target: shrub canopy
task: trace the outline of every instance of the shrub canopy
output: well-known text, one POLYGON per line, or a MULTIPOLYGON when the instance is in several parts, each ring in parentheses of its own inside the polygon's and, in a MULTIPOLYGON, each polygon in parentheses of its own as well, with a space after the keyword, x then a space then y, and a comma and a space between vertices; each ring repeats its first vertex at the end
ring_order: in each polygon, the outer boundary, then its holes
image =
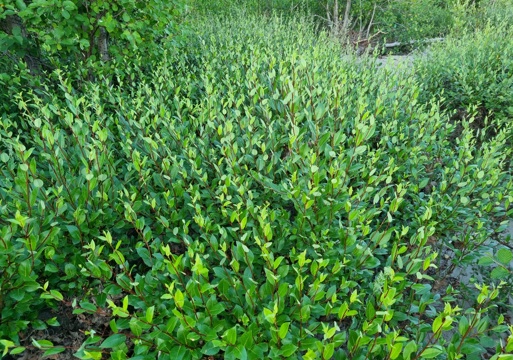
MULTIPOLYGON (((509 272, 492 275, 494 282, 479 285, 473 299, 445 281, 455 265, 474 261, 490 237, 500 238, 510 216, 513 184, 508 163, 512 149, 507 144, 507 131, 499 128, 492 138, 480 137, 466 125, 455 139, 452 123, 436 101, 419 102, 421 88, 410 72, 380 67, 373 61, 341 54, 340 47, 325 34, 315 35, 310 22, 245 16, 200 21, 187 46, 168 51, 157 62, 145 59, 115 63, 115 83, 106 79, 78 90, 62 73, 55 73, 59 86, 17 96, 23 118, 3 117, 0 130, 0 216, 1 314, 0 342, 7 351, 19 352, 19 333, 29 326, 48 326, 37 317, 37 310, 60 303, 85 317, 109 313, 109 327, 103 332, 92 331, 74 356, 95 360, 107 352, 115 359, 200 359, 207 355, 235 359, 271 359, 294 356, 306 359, 397 359, 446 358, 487 352, 512 353, 513 337, 497 341, 508 329, 497 303, 509 272), (448 265, 443 255, 452 256, 448 265)), ((36 345, 49 353, 66 350, 39 339, 36 345)), ((504 248, 498 260, 501 266, 512 252, 504 248)))

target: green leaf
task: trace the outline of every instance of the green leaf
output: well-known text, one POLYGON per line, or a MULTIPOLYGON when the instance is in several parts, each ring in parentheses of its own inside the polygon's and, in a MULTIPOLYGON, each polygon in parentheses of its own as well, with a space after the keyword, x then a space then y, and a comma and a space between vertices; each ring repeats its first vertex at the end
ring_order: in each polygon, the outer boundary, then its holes
POLYGON ((442 349, 438 346, 428 347, 424 352, 422 352, 421 358, 425 359, 429 359, 434 358, 443 353, 443 349, 442 349))
MULTIPOLYGON (((85 50, 89 48, 90 47, 90 43, 88 39, 80 39, 79 44, 81 49, 85 50)), ((100 180, 102 179, 100 178, 99 178, 100 180)))
POLYGON ((248 358, 248 356, 246 348, 242 345, 239 345, 233 348, 233 352, 236 358, 240 360, 247 360, 248 358))
POLYGON ((263 311, 265 319, 270 323, 274 323, 275 317, 275 315, 272 310, 268 309, 269 308, 264 308, 263 311))
POLYGON ((26 347, 17 347, 13 349, 9 352, 12 355, 16 355, 21 353, 25 351, 26 349, 26 347))
POLYGON ((355 150, 355 155, 360 155, 364 153, 366 151, 367 147, 364 145, 360 146, 358 146, 355 150))
POLYGON ((172 346, 165 344, 167 343, 163 343, 163 348, 158 350, 164 350, 170 354, 173 354, 172 359, 175 360, 190 359, 190 356, 186 356, 191 353, 190 352, 185 346, 178 346, 170 347, 172 346))
POLYGON ((442 327, 443 323, 443 318, 444 318, 442 314, 441 314, 437 316, 433 322, 432 327, 432 331, 435 333, 439 332, 441 327, 442 327))
POLYGON ((478 333, 484 333, 488 327, 489 325, 489 319, 486 317, 479 320, 475 328, 476 329, 478 333))
POLYGON ((416 342, 412 340, 405 345, 403 349, 403 356, 404 360, 410 360, 412 354, 416 352, 417 350, 417 346, 416 342))
POLYGON ((65 351, 66 349, 66 348, 61 346, 57 346, 47 350, 43 353, 43 357, 49 356, 61 353, 65 351))
POLYGON ((39 179, 35 179, 33 182, 34 187, 36 188, 40 188, 44 185, 43 181, 39 179))
POLYGON ((306 360, 315 360, 319 358, 318 354, 313 350, 311 349, 309 349, 305 355, 302 357, 306 360))
POLYGON ((284 339, 286 336, 288 332, 289 328, 290 322, 284 322, 280 327, 278 334, 281 339, 284 339))
POLYGON ((289 357, 293 355, 296 351, 298 348, 296 345, 292 344, 286 344, 281 347, 280 354, 281 355, 285 357, 289 357))
POLYGON ((334 345, 333 343, 329 343, 325 345, 323 352, 323 359, 331 359, 333 355, 334 351, 334 345))
POLYGON ((181 290, 177 289, 174 295, 174 300, 177 307, 181 309, 183 307, 184 303, 184 296, 181 290))
POLYGON ((481 336, 479 341, 480 345, 484 347, 485 348, 493 348, 497 345, 497 341, 488 336, 481 336))
POLYGON ((246 228, 247 221, 248 219, 246 215, 241 221, 240 226, 242 231, 243 229, 244 231, 245 226, 246 228))
MULTIPOLYGON (((52 298, 58 301, 63 301, 63 296, 59 291, 55 290, 50 290, 49 294, 51 298, 52 298)), ((43 298, 43 295, 42 296, 43 298)))
POLYGON ((510 274, 508 270, 502 267, 497 267, 493 269, 490 275, 492 279, 502 279, 506 278, 510 274))
POLYGON ((152 323, 154 314, 155 307, 153 305, 146 310, 146 317, 145 315, 146 320, 148 323, 152 323))
POLYGON ((11 340, 0 339, 0 344, 2 345, 4 349, 3 350, 2 357, 4 357, 9 352, 9 348, 15 346, 14 342, 10 341, 11 340))
POLYGON ((26 9, 27 6, 26 5, 24 1, 22 0, 16 0, 16 2, 15 2, 18 9, 22 11, 26 9))
POLYGON ((215 355, 220 352, 220 348, 213 345, 212 341, 210 341, 206 343, 201 350, 201 352, 205 355, 210 356, 215 355))
POLYGON ((140 337, 142 334, 142 329, 141 322, 135 318, 132 318, 129 323, 129 326, 131 331, 136 337, 140 337))
POLYGON ((58 320, 57 321, 57 317, 54 317, 49 319, 45 322, 50 326, 60 326, 60 324, 58 320))
POLYGON ((22 289, 13 289, 13 290, 9 292, 9 296, 16 301, 20 301, 23 300, 23 299, 27 293, 22 289))
POLYGON ((87 312, 94 313, 97 311, 97 307, 93 304, 89 302, 85 301, 81 301, 79 304, 81 308, 87 311, 87 312))
POLYGON ((46 272, 55 273, 59 272, 59 270, 55 264, 49 263, 45 266, 45 270, 46 272))
MULTIPOLYGON (((111 357, 111 360, 127 360, 126 350, 124 349, 119 349, 115 351, 113 351, 110 353, 111 357)), ((134 348, 136 349, 135 351, 137 354, 137 346, 134 348)), ((137 356, 136 359, 140 356, 137 356)), ((134 359, 133 357, 132 359, 134 359)))
POLYGON ((224 312, 225 310, 225 308, 223 304, 221 303, 215 303, 211 308, 209 308, 210 313, 214 316, 224 312))
POLYGON ((483 353, 485 350, 479 343, 477 339, 469 339, 471 338, 467 339, 466 340, 461 348, 461 353, 466 355, 483 353))
POLYGON ((126 339, 126 336, 122 334, 114 334, 105 339, 100 346, 100 348, 113 348, 125 343, 126 339))
POLYGON ((458 330, 460 334, 460 335, 464 335, 468 329, 469 328, 469 324, 468 320, 466 316, 462 316, 458 324, 458 330))
POLYGON ((152 266, 153 266, 152 260, 150 256, 150 254, 147 248, 143 247, 140 247, 136 249, 136 250, 138 254, 146 265, 151 267, 152 266))
POLYGON ((401 353, 401 351, 403 347, 403 343, 399 342, 396 342, 393 346, 391 351, 390 354, 390 359, 393 360, 398 358, 401 353))
POLYGON ((178 324, 179 323, 179 319, 176 317, 171 317, 167 323, 165 328, 168 333, 171 333, 175 328, 178 324))
POLYGON ((237 340, 237 326, 235 326, 225 331, 224 335, 223 333, 223 338, 225 338, 228 343, 232 345, 235 345, 237 340))
POLYGON ((497 253, 497 257, 498 261, 504 265, 508 265, 513 259, 513 252, 507 249, 503 248, 501 249, 499 249, 497 253))
POLYGON ((478 263, 479 265, 486 266, 493 264, 494 262, 493 258, 489 256, 484 256, 482 257, 481 257, 478 263))
POLYGON ((36 330, 45 330, 48 328, 46 323, 41 320, 33 320, 31 323, 31 327, 35 329, 36 330))
POLYGON ((109 323, 110 328, 113 333, 118 333, 118 327, 116 322, 113 318, 109 323))
POLYGON ((250 350, 248 350, 251 355, 251 359, 262 359, 264 358, 264 354, 268 351, 268 346, 269 345, 260 343, 261 344, 256 344, 248 349, 250 350))
POLYGON ((32 270, 31 265, 32 264, 28 261, 24 261, 18 264, 18 272, 21 276, 25 278, 29 277, 32 270))
POLYGON ((72 11, 76 9, 78 9, 73 1, 66 0, 64 1, 63 2, 63 7, 68 11, 72 11))
POLYGON ((44 349, 48 348, 53 347, 53 343, 47 340, 38 340, 32 339, 32 343, 36 348, 40 349, 44 349))

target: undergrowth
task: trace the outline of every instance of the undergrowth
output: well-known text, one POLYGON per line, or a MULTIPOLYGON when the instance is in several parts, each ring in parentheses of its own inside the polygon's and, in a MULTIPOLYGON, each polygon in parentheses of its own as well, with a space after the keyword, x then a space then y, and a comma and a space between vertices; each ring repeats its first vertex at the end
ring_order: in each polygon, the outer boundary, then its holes
POLYGON ((116 81, 104 80, 79 91, 63 73, 55 72, 60 87, 17 95, 21 118, 2 117, 0 132, 0 222, 1 308, 0 339, 5 355, 36 349, 49 356, 67 349, 42 337, 28 343, 19 335, 29 329, 60 325, 56 319, 40 320, 37 313, 59 304, 86 318, 106 313, 110 320, 107 329, 83 329, 88 338, 73 353, 79 359, 200 359, 206 357, 233 359, 459 359, 477 359, 488 352, 495 359, 507 359, 513 351, 513 337, 502 300, 510 287, 512 251, 505 245, 482 257, 487 240, 494 237, 507 244, 502 235, 512 214, 513 184, 508 164, 512 150, 507 142, 508 128, 499 123, 494 137, 483 137, 466 124, 455 139, 454 128, 437 100, 420 101, 421 86, 410 72, 379 68, 374 61, 342 57, 339 46, 323 33, 316 35, 310 22, 273 18, 223 18, 200 21, 190 46, 166 51, 161 60, 118 63, 116 81), (440 287, 452 267, 476 262, 500 269, 476 284, 472 299, 451 285, 440 287), (451 253, 448 269, 439 258, 451 253), (147 76, 140 69, 152 69, 147 76))

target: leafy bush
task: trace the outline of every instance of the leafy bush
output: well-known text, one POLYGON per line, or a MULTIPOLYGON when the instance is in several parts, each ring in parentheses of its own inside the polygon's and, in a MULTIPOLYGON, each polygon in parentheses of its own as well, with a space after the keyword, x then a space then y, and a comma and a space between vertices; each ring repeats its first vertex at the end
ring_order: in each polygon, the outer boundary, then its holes
POLYGON ((179 26, 182 16, 184 2, 179 0, 163 1, 158 0, 142 1, 123 0, 115 2, 101 1, 23 0, 6 0, 0 7, 0 48, 2 52, 0 59, 0 96, 1 108, 5 114, 15 117, 18 115, 18 106, 13 100, 16 94, 30 90, 38 91, 44 81, 50 86, 54 86, 52 71, 58 69, 66 72, 68 78, 73 79, 75 87, 79 88, 86 82, 112 73, 110 59, 114 58, 120 63, 136 54, 143 54, 147 58, 159 58, 163 47, 176 42, 177 35, 184 26, 179 26))
POLYGON ((16 1, 8 0, 0 9, 0 21, 2 25, 15 21, 13 28, 0 34, 0 42, 4 51, 26 54, 32 46, 48 55, 58 54, 62 63, 77 63, 93 56, 100 59, 98 39, 100 28, 104 28, 110 36, 110 56, 124 57, 131 54, 134 50, 141 48, 146 51, 155 51, 154 43, 164 36, 169 35, 169 31, 176 25, 176 20, 181 8, 181 2, 176 0, 168 1, 153 0, 144 2, 125 0, 114 3, 101 1, 79 2, 51 0, 16 1), (14 16, 17 20, 11 20, 14 16))
MULTIPOLYGON (((355 34, 355 40, 364 40, 356 38, 379 33, 389 41, 401 41, 418 40, 432 37, 443 36, 451 30, 454 15, 451 11, 453 1, 426 0, 410 1, 364 0, 362 1, 351 1, 349 14, 351 31, 355 34)), ((330 27, 336 2, 332 0, 273 0, 235 1, 219 0, 215 1, 201 0, 193 0, 192 7, 204 14, 229 14, 244 8, 249 14, 271 14, 275 12, 285 16, 291 16, 306 15, 311 17, 326 28, 330 27)), ((338 10, 341 21, 345 13, 346 1, 338 0, 338 10)))
POLYGON ((478 1, 460 0, 459 1, 453 2, 449 8, 452 14, 454 24, 451 33, 458 36, 463 34, 467 31, 481 30, 490 25, 497 25, 507 23, 511 24, 511 20, 513 15, 513 0, 482 0, 478 1))
POLYGON ((450 32, 453 22, 452 15, 448 8, 450 2, 433 0, 419 0, 417 1, 392 1, 380 17, 377 17, 378 27, 382 29, 385 33, 385 37, 389 40, 405 42, 412 40, 421 40, 427 38, 433 38, 443 36, 450 32))
MULTIPOLYGON (((107 329, 87 328, 88 337, 74 355, 82 359, 100 359, 107 352, 114 359, 198 359, 208 356, 241 359, 300 357, 304 359, 388 359, 455 358, 492 351, 499 355, 513 352, 513 338, 502 316, 492 314, 503 284, 482 283, 471 305, 454 287, 436 291, 443 277, 428 271, 436 268, 437 257, 448 247, 454 250, 453 264, 476 260, 483 243, 493 234, 501 234, 511 211, 513 182, 503 163, 512 154, 502 131, 475 149, 476 136, 468 128, 454 141, 451 136, 454 129, 436 102, 419 103, 420 88, 412 76, 342 55, 325 34, 316 37, 309 22, 240 17, 199 22, 197 46, 169 53, 161 60, 144 64, 154 70, 150 77, 136 76, 140 68, 133 63, 117 65, 117 87, 106 80, 78 93, 62 75, 59 91, 47 90, 46 98, 23 92, 17 100, 31 129, 16 137, 11 120, 3 117, 0 132, 0 207, 2 316, 0 335, 5 354, 24 351, 18 333, 30 326, 42 328, 57 323, 38 321, 35 312, 61 302, 85 318, 105 313, 111 318, 107 329)), ((40 338, 32 344, 52 355, 65 349, 40 338)))
POLYGON ((460 119, 469 115, 477 110, 477 119, 481 128, 485 126, 484 118, 488 117, 495 120, 497 124, 508 122, 513 118, 513 50, 513 29, 509 24, 502 23, 494 25, 488 25, 484 29, 473 32, 469 32, 460 37, 450 37, 442 44, 434 45, 425 57, 421 57, 417 64, 417 71, 419 80, 426 92, 426 99, 437 93, 442 98, 444 107, 451 111, 457 111, 460 119))

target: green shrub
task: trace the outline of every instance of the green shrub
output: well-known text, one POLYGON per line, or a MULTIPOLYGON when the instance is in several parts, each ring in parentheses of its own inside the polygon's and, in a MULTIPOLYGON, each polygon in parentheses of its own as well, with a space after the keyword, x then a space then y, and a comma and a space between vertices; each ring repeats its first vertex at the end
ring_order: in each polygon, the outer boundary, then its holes
MULTIPOLYGON (((270 359, 294 357, 306 359, 388 359, 455 358, 492 351, 499 355, 513 352, 513 339, 502 315, 492 313, 504 284, 483 283, 471 304, 456 289, 434 290, 443 277, 430 272, 444 248, 454 249, 453 264, 478 258, 483 243, 492 235, 502 234, 504 221, 511 217, 512 182, 503 162, 512 155, 502 131, 475 149, 475 135, 468 128, 454 141, 451 136, 454 129, 436 102, 419 103, 420 88, 413 77, 346 56, 323 34, 316 37, 309 22, 240 18, 208 19, 198 25, 197 47, 171 52, 150 67, 154 73, 136 78, 137 65, 119 64, 117 87, 105 80, 78 94, 64 77, 58 92, 48 91, 49 101, 25 92, 17 98, 31 129, 18 136, 12 134, 11 120, 4 118, 0 130, 0 247, 2 301, 0 335, 6 353, 23 351, 16 334, 29 326, 47 326, 35 320, 34 312, 62 301, 73 302, 74 312, 86 317, 105 312, 112 317, 106 332, 87 329, 88 338, 74 355, 82 359, 100 359, 106 352, 114 359, 199 359, 209 356, 230 359, 270 359)), ((65 350, 37 338, 36 345, 49 353, 65 350)))
POLYGON ((394 1, 390 2, 381 15, 376 18, 378 28, 383 30, 388 41, 396 41, 407 42, 411 40, 421 40, 427 38, 434 38, 442 36, 450 32, 453 22, 452 15, 448 8, 448 4, 446 1, 428 0, 420 0, 416 1, 394 1))
POLYGON ((38 92, 44 83, 49 86, 56 86, 51 72, 58 69, 67 73, 67 77, 73 80, 75 88, 80 89, 84 82, 94 81, 98 78, 112 74, 112 64, 108 61, 114 58, 120 63, 141 53, 147 60, 151 57, 155 59, 159 58, 163 48, 180 42, 180 33, 185 26, 181 23, 184 11, 184 2, 179 0, 151 0, 146 2, 127 0, 113 2, 99 1, 25 0, 8 0, 0 4, 0 48, 2 52, 0 59, 0 109, 8 116, 15 118, 18 114, 18 106, 13 100, 17 94, 31 90, 38 92))
POLYGON ((506 23, 511 25, 511 20, 513 16, 513 0, 483 0, 477 1, 463 0, 459 0, 452 3, 449 7, 454 23, 451 33, 454 35, 459 36, 469 31, 481 30, 491 25, 498 25, 506 23))
MULTIPOLYGON (((404 1, 364 0, 362 1, 352 1, 350 5, 350 29, 356 41, 357 36, 366 37, 368 28, 372 21, 368 35, 379 33, 389 41, 401 41, 418 40, 435 37, 442 36, 450 31, 453 23, 452 2, 433 0, 404 1)), ((235 1, 219 0, 214 1, 202 0, 195 0, 191 2, 191 7, 203 14, 230 14, 244 9, 250 14, 264 14, 269 15, 275 12, 281 15, 290 17, 309 16, 315 21, 326 29, 330 27, 330 23, 333 19, 333 12, 335 1, 331 0, 278 0, 235 1)), ((338 0, 338 6, 340 22, 344 18, 346 1, 338 0)))
POLYGON ((443 106, 450 111, 456 111, 458 118, 466 118, 476 110, 480 128, 485 127, 485 117, 492 118, 497 125, 509 121, 513 118, 513 40, 513 27, 503 23, 492 26, 488 25, 484 29, 466 33, 460 37, 448 37, 444 43, 432 46, 427 55, 419 60, 416 67, 419 81, 424 89, 426 100, 435 94, 443 99, 443 106))
POLYGON ((156 50, 155 44, 165 36, 171 35, 171 30, 176 30, 177 21, 181 11, 183 3, 177 0, 166 1, 154 0, 143 2, 124 0, 112 4, 104 1, 79 2, 51 0, 35 0, 31 1, 17 0, 8 0, 0 8, 0 22, 1 26, 0 41, 3 51, 8 51, 13 55, 24 55, 35 51, 41 58, 36 61, 46 62, 48 56, 58 56, 60 63, 77 64, 92 57, 98 59, 102 57, 98 44, 99 28, 104 28, 108 34, 108 49, 111 57, 129 57, 135 50, 141 50, 149 54, 156 50), (10 30, 7 26, 11 22, 15 23, 10 30))

